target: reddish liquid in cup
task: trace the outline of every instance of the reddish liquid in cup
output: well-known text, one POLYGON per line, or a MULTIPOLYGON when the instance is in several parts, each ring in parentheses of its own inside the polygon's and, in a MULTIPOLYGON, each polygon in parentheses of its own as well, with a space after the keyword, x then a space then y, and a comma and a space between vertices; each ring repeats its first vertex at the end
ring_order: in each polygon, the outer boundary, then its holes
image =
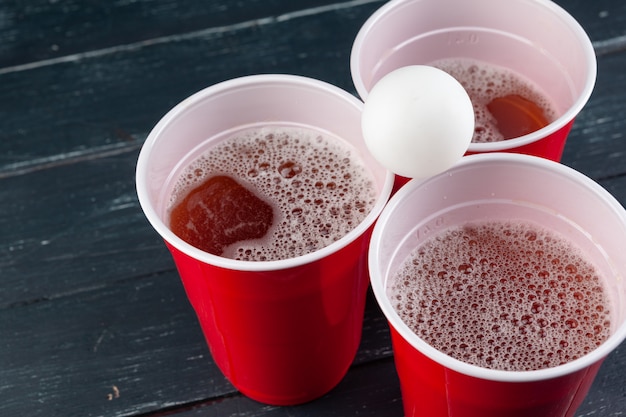
POLYGON ((176 184, 170 204, 170 227, 173 232, 187 242, 210 253, 240 260, 261 261, 285 259, 303 255, 320 249, 343 237, 357 226, 369 213, 375 202, 374 179, 358 156, 356 150, 344 141, 310 129, 275 126, 246 130, 212 147, 187 167, 176 184))
POLYGON ((474 106, 476 127, 472 142, 478 143, 499 141, 519 137, 533 132, 546 126, 557 117, 556 109, 549 99, 533 85, 516 74, 504 68, 494 66, 478 61, 462 59, 447 59, 434 62, 430 64, 447 72, 458 80, 467 91, 474 106))
POLYGON ((437 349, 459 360, 486 368, 515 371, 528 371, 557 366, 579 358, 599 346, 608 338, 610 330, 610 314, 607 296, 597 271, 572 244, 552 232, 532 224, 495 221, 469 224, 448 229, 426 241, 410 255, 393 279, 389 288, 390 299, 402 319, 418 336, 437 349))
POLYGON ((207 252, 217 255, 221 255, 225 247, 240 241, 262 238, 273 224, 273 207, 255 195, 232 178, 227 176, 218 175, 210 177, 201 184, 190 191, 172 210, 170 214, 170 227, 173 232, 188 243, 207 252))

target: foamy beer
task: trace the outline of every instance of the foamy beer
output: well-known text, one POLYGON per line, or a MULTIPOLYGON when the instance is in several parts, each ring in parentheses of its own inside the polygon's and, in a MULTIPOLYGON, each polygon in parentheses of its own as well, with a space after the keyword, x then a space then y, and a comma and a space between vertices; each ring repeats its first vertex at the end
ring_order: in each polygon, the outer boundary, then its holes
POLYGON ((351 57, 352 78, 358 94, 364 101, 373 87, 382 77, 396 69, 411 65, 431 65, 447 71, 463 84, 472 99, 476 115, 476 132, 467 154, 501 151, 529 154, 559 161, 569 132, 577 115, 589 99, 596 80, 596 58, 590 39, 577 21, 554 2, 547 0, 466 0, 392 0, 381 7, 363 25, 354 41, 351 57))
POLYGON ((395 359, 406 416, 455 417, 483 416, 572 417, 585 397, 604 358, 626 338, 626 260, 622 254, 626 239, 626 211, 614 197, 592 180, 570 168, 543 158, 511 153, 494 153, 467 156, 446 172, 424 180, 411 180, 394 195, 378 220, 372 238, 369 260, 373 291, 390 325, 395 359))

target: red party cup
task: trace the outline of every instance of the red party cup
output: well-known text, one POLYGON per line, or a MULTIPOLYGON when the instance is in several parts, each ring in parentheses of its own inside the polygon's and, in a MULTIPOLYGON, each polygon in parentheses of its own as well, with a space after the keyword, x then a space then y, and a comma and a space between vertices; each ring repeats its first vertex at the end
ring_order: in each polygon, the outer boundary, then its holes
POLYGON ((268 404, 289 405, 310 401, 325 394, 343 378, 355 356, 360 340, 368 277, 366 264, 367 248, 374 223, 389 197, 394 176, 384 169, 368 152, 361 135, 360 122, 362 103, 347 92, 321 81, 290 75, 256 75, 223 82, 196 93, 179 104, 163 117, 149 135, 141 151, 137 166, 137 190, 142 209, 152 225, 165 241, 174 259, 190 302, 194 308, 216 364, 237 389, 251 398, 268 404), (244 127, 286 125, 306 127, 325 132, 347 143, 373 174, 377 202, 366 218, 344 237, 317 251, 290 259, 266 261, 239 261, 206 253, 188 244, 173 233, 168 226, 167 206, 177 174, 204 150, 244 127))
POLYGON ((351 54, 351 73, 357 92, 363 100, 367 100, 368 93, 383 76, 401 67, 420 64, 425 66, 444 59, 469 59, 507 69, 533 84, 553 105, 558 116, 545 127, 525 135, 501 141, 470 144, 467 154, 494 152, 513 152, 538 156, 560 162, 567 137, 577 116, 590 97, 596 80, 596 58, 592 43, 582 27, 573 17, 551 0, 469 0, 465 1, 447 0, 392 0, 381 7, 366 21, 355 38, 351 54))
POLYGON ((626 210, 605 190, 590 179, 568 167, 546 159, 519 154, 493 153, 465 157, 448 171, 428 179, 411 181, 397 192, 383 211, 373 231, 369 257, 370 273, 374 294, 390 325, 396 367, 400 382, 405 415, 419 417, 509 417, 513 416, 554 417, 572 417, 583 400, 604 358, 626 338, 626 258, 622 255, 626 243, 626 210), (426 239, 454 226, 494 219, 534 222, 575 244, 597 269, 606 291, 610 313, 610 336, 596 348, 574 360, 553 367, 524 371, 513 371, 479 367, 459 360, 436 349, 415 333, 401 318, 390 299, 389 282, 412 251, 426 239))

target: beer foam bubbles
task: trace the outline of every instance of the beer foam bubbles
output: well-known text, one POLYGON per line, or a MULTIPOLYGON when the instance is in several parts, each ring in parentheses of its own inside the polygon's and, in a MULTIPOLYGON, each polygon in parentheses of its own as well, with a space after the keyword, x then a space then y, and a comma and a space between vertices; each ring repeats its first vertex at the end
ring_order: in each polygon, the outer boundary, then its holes
POLYGON ((495 221, 469 224, 449 229, 423 243, 409 256, 392 281, 387 293, 400 317, 418 336, 437 349, 461 361, 487 368, 514 371, 527 371, 557 366, 579 358, 599 346, 609 336, 610 326, 609 304, 602 282, 594 266, 582 257, 580 251, 569 242, 552 232, 531 223, 495 221))
POLYGON ((169 205, 170 209, 191 189, 203 182, 208 176, 219 175, 231 176, 259 197, 271 204, 274 210, 274 223, 266 236, 261 239, 236 243, 226 248, 222 256, 244 261, 265 261, 291 258, 316 251, 338 240, 355 228, 369 213, 375 203, 376 197, 373 177, 364 165, 354 148, 344 141, 327 134, 306 128, 270 125, 243 131, 211 147, 184 170, 174 187, 169 205))
POLYGON ((553 103, 532 83, 509 69, 469 59, 451 58, 432 62, 431 65, 444 71, 454 77, 463 87, 467 92, 472 102, 475 119, 475 127, 472 142, 477 143, 496 142, 506 139, 498 127, 497 121, 488 108, 489 103, 498 98, 514 95, 523 97, 535 104, 542 112, 548 123, 554 121, 558 116, 557 110, 553 103))

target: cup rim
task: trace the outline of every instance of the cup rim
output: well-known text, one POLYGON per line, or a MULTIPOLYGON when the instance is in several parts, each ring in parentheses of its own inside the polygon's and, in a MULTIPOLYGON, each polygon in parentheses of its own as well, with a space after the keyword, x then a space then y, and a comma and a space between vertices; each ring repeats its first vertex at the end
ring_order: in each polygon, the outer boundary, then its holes
POLYGON ((381 237, 384 231, 383 226, 394 214, 395 208, 405 197, 421 187, 426 187, 436 178, 450 175, 456 170, 478 165, 493 163, 519 164, 537 168, 575 180, 595 194, 609 205, 626 226, 626 210, 609 192, 587 176, 562 164, 539 157, 512 153, 502 153, 498 152, 465 156, 455 165, 447 171, 427 179, 413 179, 396 192, 381 214, 372 234, 368 258, 371 284, 374 295, 389 324, 414 348, 434 361, 462 374, 483 379, 504 382, 527 382, 551 379, 570 374, 590 366, 602 360, 626 338, 626 320, 597 348, 576 360, 550 368, 527 371, 510 371, 484 368, 464 362, 439 351, 414 333, 402 320, 387 297, 385 284, 377 254, 380 248, 381 237))
POLYGON ((340 239, 314 252, 288 259, 268 261, 241 261, 214 255, 203 251, 187 243, 172 232, 158 213, 151 201, 148 190, 148 171, 150 155, 159 139, 160 133, 188 109, 207 98, 237 90, 260 85, 304 86, 320 90, 341 99, 362 113, 363 103, 355 97, 342 89, 326 82, 307 77, 287 74, 258 74, 240 77, 220 82, 198 91, 177 104, 162 117, 148 135, 140 151, 136 168, 136 189, 140 205, 148 221, 164 240, 175 248, 189 256, 204 263, 228 269, 243 271, 265 271, 286 269, 308 264, 328 256, 353 242, 360 236, 375 222, 391 195, 394 179, 393 173, 385 169, 385 178, 375 204, 368 215, 353 229, 340 239))
MULTIPOLYGON (((527 145, 540 140, 561 129, 573 120, 578 115, 590 98, 596 83, 597 75, 597 61, 593 45, 587 33, 577 20, 562 7, 550 0, 533 0, 533 2, 550 10, 559 18, 563 20, 574 33, 577 38, 586 58, 587 76, 585 83, 579 95, 569 108, 560 116, 543 128, 522 136, 501 141, 477 143, 471 142, 467 151, 471 153, 494 152, 504 151, 527 145)), ((365 86, 361 75, 360 63, 365 41, 373 27, 388 14, 392 12, 395 8, 410 1, 421 1, 419 0, 391 0, 374 12, 361 27, 356 36, 352 46, 350 58, 350 67, 352 79, 358 95, 364 102, 370 93, 365 86)))

